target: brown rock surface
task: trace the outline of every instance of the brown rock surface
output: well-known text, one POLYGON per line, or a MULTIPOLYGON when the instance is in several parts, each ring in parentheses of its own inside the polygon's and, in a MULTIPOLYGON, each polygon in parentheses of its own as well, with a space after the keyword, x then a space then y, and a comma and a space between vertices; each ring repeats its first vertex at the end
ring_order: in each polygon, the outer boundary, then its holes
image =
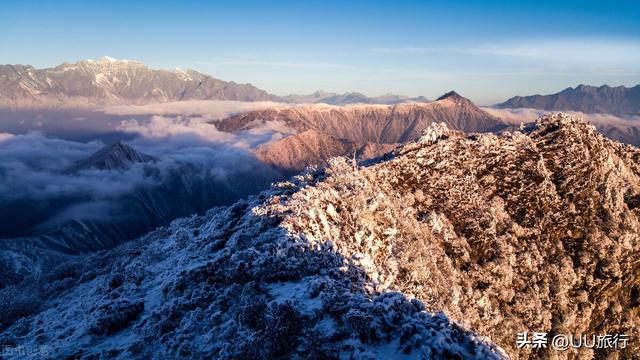
POLYGON ((302 188, 286 201, 284 226, 293 233, 322 242, 331 241, 343 253, 364 269, 373 284, 371 292, 396 290, 424 301, 429 311, 444 311, 448 316, 469 326, 472 330, 489 337, 516 359, 548 358, 632 358, 640 352, 640 150, 605 138, 584 122, 563 114, 552 114, 540 119, 535 130, 529 134, 516 133, 499 136, 488 134, 466 137, 436 129, 419 141, 400 148, 392 160, 356 170, 345 160, 333 160, 323 180, 302 188), (623 351, 585 349, 562 352, 516 348, 516 334, 523 331, 556 334, 627 334, 630 338, 629 347, 623 351))
POLYGON ((452 92, 433 102, 427 103, 411 103, 392 105, 363 105, 335 106, 320 104, 304 106, 297 106, 281 109, 260 110, 236 115, 215 123, 219 130, 230 132, 260 126, 267 122, 278 121, 299 132, 311 129, 342 139, 347 139, 361 146, 368 142, 392 144, 415 140, 420 137, 421 132, 431 124, 437 122, 445 122, 450 128, 467 132, 478 132, 495 131, 506 127, 504 122, 474 105, 471 101, 452 92))

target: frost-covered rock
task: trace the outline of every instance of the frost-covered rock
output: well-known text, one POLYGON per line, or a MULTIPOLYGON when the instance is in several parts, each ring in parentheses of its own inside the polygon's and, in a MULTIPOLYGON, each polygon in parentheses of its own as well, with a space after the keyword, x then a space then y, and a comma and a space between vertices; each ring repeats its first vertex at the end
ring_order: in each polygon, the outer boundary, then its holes
POLYGON ((350 159, 334 158, 324 172, 308 171, 257 196, 229 207, 214 208, 203 216, 180 219, 140 239, 60 269, 47 279, 27 279, 22 285, 0 291, 4 311, 12 314, 10 321, 3 318, 0 345, 12 348, 46 348, 52 357, 187 358, 471 358, 629 358, 638 353, 639 266, 640 150, 605 139, 587 124, 559 113, 542 118, 531 133, 426 135, 439 141, 410 143, 398 149, 393 159, 367 167, 358 167, 350 159), (626 334, 632 338, 627 349, 618 352, 586 349, 563 352, 516 347, 516 334, 524 331, 570 334, 626 334), (30 292, 38 300, 33 310, 24 312, 30 292))
MULTIPOLYGON (((373 359, 394 357, 436 359, 444 358, 499 359, 507 356, 488 340, 449 320, 445 314, 425 312, 423 303, 398 292, 373 291, 377 284, 367 278, 369 263, 357 262, 358 256, 337 251, 339 239, 322 241, 291 232, 283 223, 291 196, 316 175, 308 173, 296 178, 294 183, 283 183, 253 199, 224 208, 213 208, 205 216, 180 219, 168 227, 111 251, 93 255, 78 263, 64 265, 49 280, 27 279, 32 283, 25 288, 11 287, 0 291, 0 299, 6 299, 4 311, 18 311, 4 322, 0 342, 8 358, 21 358, 17 349, 32 349, 37 356, 59 358, 190 358, 203 359, 340 358, 373 359), (29 308, 29 299, 37 299, 36 308, 29 308)), ((355 165, 335 158, 331 171, 353 172, 355 165)), ((328 208, 328 214, 318 212, 325 223, 340 215, 328 208)))

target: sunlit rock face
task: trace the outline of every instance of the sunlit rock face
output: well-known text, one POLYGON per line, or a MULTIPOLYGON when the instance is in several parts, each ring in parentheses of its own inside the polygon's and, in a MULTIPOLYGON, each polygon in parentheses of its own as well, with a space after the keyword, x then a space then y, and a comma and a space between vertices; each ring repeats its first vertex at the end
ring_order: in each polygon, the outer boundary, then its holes
POLYGON ((427 103, 409 103, 393 105, 362 105, 334 106, 321 104, 275 109, 258 110, 236 115, 214 123, 219 130, 230 132, 261 126, 265 123, 276 122, 284 124, 290 128, 300 132, 312 129, 337 138, 349 140, 363 146, 366 142, 392 144, 416 140, 429 125, 438 122, 445 122, 450 128, 467 132, 475 132, 498 131, 508 126, 504 121, 479 108, 469 100, 451 91, 435 101, 427 103))
MULTIPOLYGON (((371 167, 354 171, 348 164, 337 167, 327 179, 294 195, 287 207, 296 209, 285 222, 293 231, 307 233, 307 238, 332 240, 344 253, 359 254, 354 260, 362 265, 375 286, 371 291, 398 290, 422 300, 430 311, 442 311, 481 334, 488 336, 514 357, 533 358, 571 355, 550 350, 516 349, 516 334, 523 331, 556 334, 625 334, 632 338, 638 337, 640 269, 637 259, 640 250, 638 200, 640 192, 640 150, 606 139, 584 122, 563 114, 553 114, 541 118, 532 132, 466 136, 446 131, 446 127, 432 128, 416 143, 411 143, 397 150, 395 159, 371 167)), ((638 348, 636 344, 620 354, 635 354, 638 348)), ((601 357, 619 352, 602 350, 594 353, 601 357)), ((582 349, 580 355, 588 357, 595 355, 592 350, 582 349)))

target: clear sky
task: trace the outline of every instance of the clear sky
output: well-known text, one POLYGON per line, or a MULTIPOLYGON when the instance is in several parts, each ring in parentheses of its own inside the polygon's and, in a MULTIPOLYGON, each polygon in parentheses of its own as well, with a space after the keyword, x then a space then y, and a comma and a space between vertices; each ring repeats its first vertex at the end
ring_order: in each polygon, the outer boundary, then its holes
POLYGON ((320 89, 339 92, 356 91, 371 95, 395 93, 433 98, 452 89, 481 104, 495 103, 517 94, 549 93, 580 84, 634 85, 640 83, 640 1, 360 1, 138 1, 24 1, 2 2, 0 9, 0 63, 20 63, 49 68, 62 62, 106 56, 138 60, 158 68, 192 68, 225 80, 248 82, 276 94, 307 93, 320 89))

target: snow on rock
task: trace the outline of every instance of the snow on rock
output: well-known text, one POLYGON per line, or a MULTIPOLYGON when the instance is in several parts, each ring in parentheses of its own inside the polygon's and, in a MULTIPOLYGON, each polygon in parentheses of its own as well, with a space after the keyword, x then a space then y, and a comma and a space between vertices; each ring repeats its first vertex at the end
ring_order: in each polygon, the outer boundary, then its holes
POLYGON ((373 359, 391 356, 411 358, 438 358, 449 357, 497 359, 506 357, 496 345, 452 322, 443 314, 425 313, 422 303, 397 292, 370 292, 366 272, 336 250, 333 242, 318 242, 292 233, 282 226, 286 201, 302 182, 281 184, 255 198, 224 208, 214 208, 205 215, 176 220, 169 226, 108 252, 92 255, 80 262, 64 264, 42 280, 28 279, 29 286, 5 288, 0 294, 4 314, 0 342, 7 349, 41 349, 54 358, 84 358, 93 356, 115 358, 283 358, 348 358, 373 359), (11 302, 16 293, 26 298, 16 305, 11 302))
POLYGON ((639 272, 640 150, 605 139, 587 124, 562 114, 544 116, 531 133, 477 134, 468 136, 442 128, 427 131, 427 142, 410 143, 396 150, 393 159, 362 168, 345 158, 333 158, 324 171, 308 171, 257 196, 228 207, 213 208, 206 215, 180 219, 138 240, 74 263, 64 264, 42 279, 27 279, 23 284, 0 291, 0 346, 15 348, 45 347, 52 357, 175 358, 384 358, 461 359, 630 357, 638 351, 637 343, 618 353, 588 349, 555 353, 547 349, 515 348, 517 332, 608 334, 623 333, 638 339, 639 272))

